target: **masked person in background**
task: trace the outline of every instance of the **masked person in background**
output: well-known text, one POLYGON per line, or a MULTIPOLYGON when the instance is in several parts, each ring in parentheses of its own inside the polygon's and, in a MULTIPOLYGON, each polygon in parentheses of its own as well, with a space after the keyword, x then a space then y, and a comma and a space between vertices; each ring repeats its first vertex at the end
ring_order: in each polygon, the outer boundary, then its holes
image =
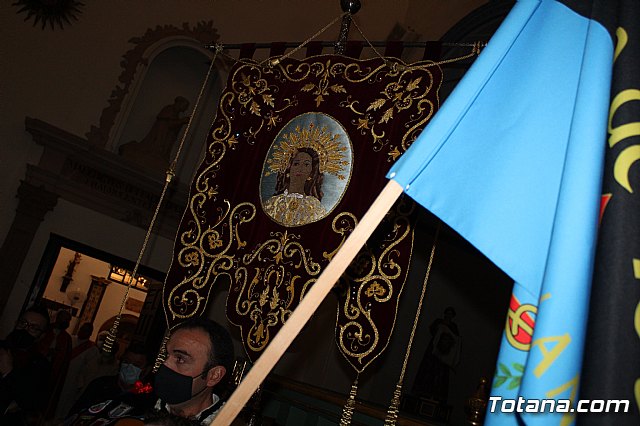
POLYGON ((99 332, 96 338, 96 345, 97 351, 90 353, 85 370, 79 379, 79 385, 83 390, 95 379, 104 376, 110 376, 116 374, 119 370, 119 362, 115 355, 119 352, 120 347, 117 341, 112 342, 112 346, 111 351, 104 350, 108 331, 99 332))
POLYGON ((46 309, 38 307, 31 307, 24 312, 16 323, 14 330, 7 336, 6 340, 0 341, 0 424, 4 425, 23 424, 38 424, 42 421, 47 400, 46 385, 50 375, 51 367, 49 362, 38 350, 38 345, 49 325, 49 315, 46 309))
POLYGON ((111 376, 103 376, 92 381, 86 388, 71 410, 72 415, 65 421, 65 425, 86 424, 96 421, 101 418, 110 419, 115 419, 123 417, 137 417, 142 418, 145 412, 152 408, 156 399, 151 385, 147 380, 152 364, 152 357, 143 345, 132 343, 125 351, 121 359, 118 373, 111 376))
POLYGON ((227 382, 231 374, 234 355, 233 343, 227 330, 216 322, 201 317, 183 322, 173 330, 167 344, 167 358, 157 371, 155 379, 155 391, 159 399, 154 408, 188 419, 194 420, 203 425, 209 425, 223 405, 227 382))

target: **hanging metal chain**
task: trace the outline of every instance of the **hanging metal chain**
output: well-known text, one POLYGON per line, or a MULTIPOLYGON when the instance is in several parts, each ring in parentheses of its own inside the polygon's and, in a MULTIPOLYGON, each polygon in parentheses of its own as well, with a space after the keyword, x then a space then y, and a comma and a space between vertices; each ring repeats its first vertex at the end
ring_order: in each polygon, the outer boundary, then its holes
POLYGON ((277 65, 284 59, 288 58, 304 47, 310 42, 326 31, 328 29, 334 25, 345 16, 350 13, 346 12, 339 15, 311 36, 287 53, 275 59, 268 58, 258 63, 253 61, 236 58, 223 51, 224 45, 215 43, 215 49, 221 53, 221 55, 235 63, 241 63, 247 65, 251 65, 268 66, 272 67, 277 65))
MULTIPOLYGON (((432 62, 430 65, 442 65, 446 64, 460 61, 468 59, 480 54, 481 48, 486 47, 486 42, 476 42, 467 46, 472 47, 472 51, 468 54, 461 56, 445 60, 432 62)), ((389 64, 389 61, 377 50, 369 39, 368 39, 360 28, 355 20, 351 21, 355 27, 371 49, 373 50, 377 57, 383 60, 389 66, 395 70, 401 65, 395 62, 389 64)))
MULTIPOLYGON (((103 346, 103 350, 108 353, 112 352, 113 345, 117 337, 117 333, 126 301, 133 283, 137 275, 138 270, 149 241, 156 221, 163 201, 170 183, 175 175, 175 171, 188 133, 191 127, 192 122, 210 78, 212 71, 215 65, 215 61, 220 50, 216 49, 209 68, 202 85, 184 132, 173 160, 169 168, 166 173, 165 182, 149 225, 141 248, 124 295, 122 299, 118 313, 111 328, 108 333, 103 346)), ((161 348, 161 354, 166 342, 166 337, 161 348)))
MULTIPOLYGON (((340 20, 344 21, 347 18, 352 18, 352 14, 348 12, 344 12, 336 17, 322 28, 314 34, 285 54, 274 59, 267 58, 260 62, 233 57, 224 51, 225 44, 216 43, 207 47, 213 47, 217 53, 234 63, 239 63, 252 66, 265 66, 272 67, 276 66, 283 60, 289 58, 340 20)), ((482 48, 486 47, 487 42, 477 42, 473 43, 456 43, 452 45, 472 48, 471 52, 465 55, 440 61, 431 62, 430 66, 441 65, 461 61, 471 58, 480 54, 482 48)), ((401 65, 395 62, 391 62, 378 51, 370 40, 365 35, 354 19, 349 19, 349 24, 353 24, 356 28, 361 36, 375 53, 377 57, 385 61, 387 65, 396 71, 401 65)), ((343 54, 343 51, 336 51, 336 54, 343 54)), ((443 45, 451 45, 444 42, 443 45)))
POLYGON ((441 222, 439 222, 435 232, 434 239, 426 272, 417 309, 412 328, 400 375, 385 419, 384 426, 395 426, 398 418, 401 394, 406 369, 411 352, 412 346, 422 310, 423 303, 434 257, 441 226, 441 222))

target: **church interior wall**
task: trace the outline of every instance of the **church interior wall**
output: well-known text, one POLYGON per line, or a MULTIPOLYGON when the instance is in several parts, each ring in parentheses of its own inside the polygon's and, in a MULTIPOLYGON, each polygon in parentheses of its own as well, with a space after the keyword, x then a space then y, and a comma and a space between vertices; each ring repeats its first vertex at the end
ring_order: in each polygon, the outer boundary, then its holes
MULTIPOLYGON (((41 259, 51 234, 61 235, 69 239, 91 247, 135 261, 145 236, 145 230, 136 228, 87 208, 79 206, 61 199, 53 212, 48 213, 37 232, 19 275, 16 285, 2 314, 0 334, 6 335, 10 331, 22 308, 25 299, 28 295, 41 259)), ((142 262, 146 266, 161 271, 168 270, 173 245, 173 241, 153 235, 150 240, 146 254, 142 262)))

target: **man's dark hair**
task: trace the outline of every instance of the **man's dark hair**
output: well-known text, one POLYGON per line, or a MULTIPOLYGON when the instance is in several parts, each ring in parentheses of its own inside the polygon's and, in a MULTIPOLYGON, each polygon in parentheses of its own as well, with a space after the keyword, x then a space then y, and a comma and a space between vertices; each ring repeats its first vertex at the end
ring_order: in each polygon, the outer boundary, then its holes
POLYGON ((50 316, 48 311, 44 306, 37 304, 27 308, 24 312, 24 313, 28 312, 32 312, 40 315, 44 317, 46 321, 46 327, 48 328, 50 324, 50 316))
POLYGON ((173 332, 184 329, 187 330, 199 329, 205 331, 209 336, 211 348, 207 365, 207 369, 220 365, 226 368, 225 380, 232 374, 234 355, 234 346, 230 334, 223 326, 216 322, 207 318, 200 317, 188 320, 178 325, 173 332))

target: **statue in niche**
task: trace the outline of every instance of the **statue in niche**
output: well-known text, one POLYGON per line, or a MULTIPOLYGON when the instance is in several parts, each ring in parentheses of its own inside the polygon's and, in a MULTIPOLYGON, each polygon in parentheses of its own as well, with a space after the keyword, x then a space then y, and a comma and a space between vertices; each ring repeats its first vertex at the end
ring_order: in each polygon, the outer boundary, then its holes
POLYGON ((120 146, 119 151, 120 155, 130 159, 141 165, 150 169, 166 171, 170 163, 170 156, 174 145, 177 140, 183 126, 188 123, 190 116, 180 116, 189 108, 189 101, 181 96, 177 96, 172 104, 164 106, 156 116, 156 120, 149 132, 140 142, 134 141, 129 142, 120 146))
POLYGON ((439 318, 432 322, 429 328, 431 339, 425 352, 413 385, 412 392, 415 396, 447 403, 449 380, 449 372, 456 367, 459 361, 461 344, 461 339, 457 325, 453 320, 456 315, 455 309, 449 305, 444 312, 444 318, 439 318))

